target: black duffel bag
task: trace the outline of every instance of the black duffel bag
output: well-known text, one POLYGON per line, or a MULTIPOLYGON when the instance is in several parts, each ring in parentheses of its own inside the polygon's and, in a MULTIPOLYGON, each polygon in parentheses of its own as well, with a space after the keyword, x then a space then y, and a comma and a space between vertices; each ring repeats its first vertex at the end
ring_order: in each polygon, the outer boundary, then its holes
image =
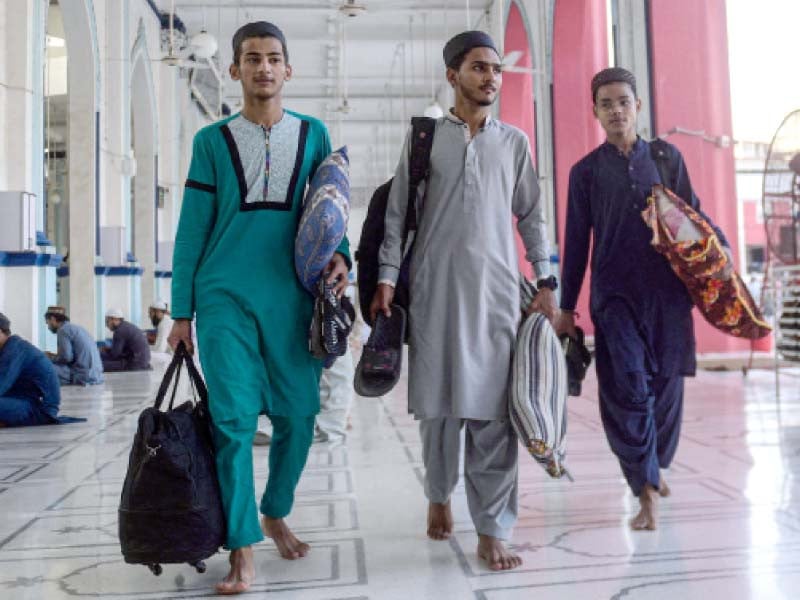
POLYGON ((225 540, 225 523, 215 465, 207 391, 204 382, 182 343, 177 349, 160 385, 154 406, 144 410, 139 417, 138 427, 131 450, 119 508, 119 538, 125 562, 147 565, 156 576, 162 573, 162 563, 189 563, 200 572, 206 571, 203 560, 216 553, 225 540), (195 393, 195 399, 173 408, 181 370, 185 366, 195 393), (160 408, 174 379, 174 386, 166 413, 160 408))

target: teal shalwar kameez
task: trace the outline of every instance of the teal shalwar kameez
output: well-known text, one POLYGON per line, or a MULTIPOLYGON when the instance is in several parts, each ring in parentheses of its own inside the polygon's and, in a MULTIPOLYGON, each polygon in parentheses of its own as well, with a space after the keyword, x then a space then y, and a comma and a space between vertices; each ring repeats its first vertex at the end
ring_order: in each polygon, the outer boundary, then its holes
MULTIPOLYGON (((331 149, 327 129, 319 120, 285 110, 282 119, 268 129, 238 114, 202 129, 195 135, 192 158, 184 194, 173 259, 173 318, 196 318, 200 358, 208 386, 210 410, 214 423, 217 467, 228 530, 226 546, 231 550, 263 540, 254 499, 252 444, 259 414, 269 415, 274 430, 269 459, 269 477, 259 510, 271 518, 284 518, 291 510, 296 485, 305 464, 319 407, 319 380, 323 363, 310 355, 307 340, 314 300, 301 285, 294 271, 294 245, 306 184, 331 149)), ((338 250, 349 261, 349 244, 345 237, 338 250)))

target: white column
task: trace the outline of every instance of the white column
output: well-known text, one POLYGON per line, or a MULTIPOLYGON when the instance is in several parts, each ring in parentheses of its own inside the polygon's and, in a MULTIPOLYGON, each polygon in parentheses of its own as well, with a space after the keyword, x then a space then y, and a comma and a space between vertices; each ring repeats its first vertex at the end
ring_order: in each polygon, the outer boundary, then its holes
POLYGON ((619 20, 617 46, 618 66, 627 69, 633 73, 637 80, 637 93, 642 102, 642 106, 638 122, 640 135, 646 139, 650 139, 654 134, 652 126, 650 87, 650 70, 648 37, 649 27, 647 16, 646 0, 619 0, 618 10, 619 20))
POLYGON ((92 27, 90 20, 94 17, 83 0, 61 0, 68 55, 69 103, 68 110, 69 130, 68 156, 70 173, 69 182, 69 261, 70 275, 68 280, 70 304, 69 309, 71 319, 94 333, 97 313, 95 293, 95 258, 96 190, 95 147, 97 103, 96 56, 93 46, 92 27))

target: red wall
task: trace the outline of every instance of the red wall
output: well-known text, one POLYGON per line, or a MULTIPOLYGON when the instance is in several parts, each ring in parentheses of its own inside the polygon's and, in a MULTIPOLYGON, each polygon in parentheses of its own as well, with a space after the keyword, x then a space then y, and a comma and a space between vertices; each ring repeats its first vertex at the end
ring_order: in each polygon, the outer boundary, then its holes
MULTIPOLYGON (((503 74, 503 83, 500 101, 500 119, 523 130, 527 135, 530 143, 534 164, 536 160, 536 140, 533 74, 508 72, 503 74)), ((533 67, 529 41, 524 21, 516 2, 512 2, 507 21, 504 42, 504 50, 506 54, 515 50, 523 51, 523 55, 515 65, 523 67, 533 67)), ((516 239, 520 269, 525 276, 530 278, 532 274, 531 264, 524 260, 525 250, 518 233, 516 239)))
MULTIPOLYGON (((606 2, 579 0, 557 0, 555 4, 553 54, 553 106, 555 149, 555 179, 556 185, 559 250, 563 249, 569 171, 574 164, 590 151, 604 141, 605 137, 592 112, 592 103, 590 83, 594 74, 608 66, 606 2)), ((577 309, 580 317, 577 323, 588 332, 593 332, 588 309, 589 285, 587 271, 577 309)))
MULTIPOLYGON (((652 52, 651 56, 656 132, 661 135, 676 126, 691 130, 704 130, 711 136, 727 135, 732 138, 732 126, 725 0, 673 0, 669 2, 651 1, 652 52)), ((734 156, 732 146, 721 148, 700 138, 677 134, 667 138, 680 149, 686 161, 694 188, 704 210, 724 231, 733 250, 737 254, 737 219, 734 156)), ((748 349, 750 344, 718 332, 696 314, 695 322, 699 352, 715 352, 748 349)))

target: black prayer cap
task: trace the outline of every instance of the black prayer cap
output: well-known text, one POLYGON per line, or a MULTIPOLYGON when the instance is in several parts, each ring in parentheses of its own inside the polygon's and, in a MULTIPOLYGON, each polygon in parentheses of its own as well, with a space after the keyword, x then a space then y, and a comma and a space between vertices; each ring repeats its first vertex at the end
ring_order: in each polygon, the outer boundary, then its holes
POLYGON ((472 49, 478 47, 486 47, 490 48, 500 55, 491 37, 486 32, 474 30, 460 33, 449 40, 444 46, 443 55, 445 65, 450 68, 455 68, 457 59, 472 49))
POLYGON ((286 39, 282 31, 277 26, 272 23, 264 21, 258 21, 245 24, 236 31, 232 39, 234 62, 237 62, 242 43, 247 39, 254 38, 272 37, 278 39, 281 43, 285 58, 288 63, 288 55, 286 39))
POLYGON ((629 71, 623 68, 614 67, 605 69, 597 73, 593 78, 591 82, 591 89, 593 102, 596 102, 597 92, 600 87, 613 83, 627 83, 632 89, 634 96, 637 96, 635 76, 629 71))
POLYGON ((8 318, 2 313, 0 313, 0 331, 1 331, 7 334, 10 333, 10 322, 8 318))

